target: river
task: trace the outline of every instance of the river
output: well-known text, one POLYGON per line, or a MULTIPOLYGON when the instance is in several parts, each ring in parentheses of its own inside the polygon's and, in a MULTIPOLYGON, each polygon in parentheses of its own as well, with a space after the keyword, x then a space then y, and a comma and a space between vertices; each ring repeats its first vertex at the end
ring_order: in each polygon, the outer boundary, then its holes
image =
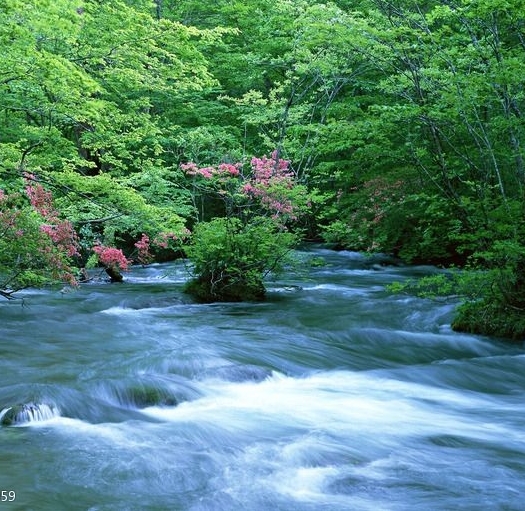
POLYGON ((181 291, 188 274, 182 262, 131 269, 124 284, 90 283, 73 292, 26 290, 21 301, 0 301, 0 418, 0 469, 1 511, 122 511, 131 510, 238 511, 521 510, 525 507, 525 352, 522 346, 450 331, 453 304, 388 293, 385 284, 429 272, 430 268, 382 264, 381 260, 350 252, 334 252, 316 247, 297 254, 302 263, 279 279, 268 283, 268 301, 248 304, 195 304, 181 291))

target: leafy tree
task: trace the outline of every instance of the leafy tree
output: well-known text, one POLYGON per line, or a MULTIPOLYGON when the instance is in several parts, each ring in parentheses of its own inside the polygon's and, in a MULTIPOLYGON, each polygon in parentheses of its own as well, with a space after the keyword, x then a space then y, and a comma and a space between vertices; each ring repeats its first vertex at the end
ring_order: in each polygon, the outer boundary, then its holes
POLYGON ((28 287, 36 287, 59 282, 64 282, 71 285, 76 285, 76 272, 73 265, 73 260, 78 254, 78 239, 70 222, 61 219, 53 204, 52 197, 32 176, 27 176, 25 195, 15 192, 7 193, 0 188, 0 295, 6 298, 11 298, 15 292, 28 287))
POLYGON ((378 79, 368 87, 368 93, 382 92, 381 105, 372 105, 353 123, 353 132, 362 135, 351 140, 355 146, 347 149, 359 170, 368 161, 371 172, 355 170, 340 173, 338 201, 325 217, 339 219, 325 231, 333 241, 374 244, 376 249, 396 252, 409 261, 470 262, 471 266, 480 269, 487 286, 477 286, 480 293, 460 309, 455 327, 479 332, 523 335, 523 325, 515 319, 522 308, 522 270, 521 255, 523 248, 523 125, 522 120, 523 59, 521 2, 471 3, 461 1, 443 4, 438 2, 411 3, 374 1, 367 22, 368 44, 363 51, 373 57, 378 79), (378 167, 371 158, 374 152, 387 164, 382 177, 390 187, 400 179, 403 184, 403 198, 394 188, 380 205, 380 217, 375 216, 371 223, 365 212, 375 195, 367 192, 367 183, 376 179, 378 167), (357 224, 364 216, 368 223, 357 224), (502 326, 511 325, 512 332, 502 326))
POLYGON ((271 272, 277 273, 282 268, 287 254, 300 238, 287 229, 306 208, 308 200, 306 188, 296 182, 295 176, 287 161, 281 159, 274 153, 272 157, 252 158, 249 170, 240 164, 221 164, 215 167, 199 167, 193 163, 182 165, 182 169, 194 180, 198 182, 196 189, 199 193, 219 197, 223 203, 223 211, 221 216, 197 223, 193 231, 190 245, 185 249, 192 264, 194 276, 186 290, 202 301, 234 301, 263 299, 265 293, 264 278, 271 272))
POLYGON ((191 211, 187 196, 172 180, 174 167, 179 161, 171 156, 170 146, 174 129, 171 104, 183 94, 199 90, 211 81, 203 59, 192 40, 202 36, 199 31, 168 20, 155 18, 149 2, 136 2, 133 6, 117 0, 104 3, 89 0, 78 6, 66 0, 52 3, 39 0, 29 0, 25 2, 12 2, 0 11, 0 40, 5 43, 6 57, 0 63, 0 107, 4 121, 0 137, 0 173, 7 183, 15 183, 26 170, 36 175, 41 183, 54 190, 57 207, 73 222, 81 237, 82 255, 87 258, 88 245, 97 239, 104 243, 117 243, 123 248, 130 247, 145 232, 154 240, 162 233, 181 233, 184 222, 180 215, 189 215, 191 211))
POLYGON ((285 252, 293 240, 286 228, 306 228, 307 237, 321 236, 340 247, 394 253, 409 262, 469 264, 487 285, 476 285, 454 325, 472 331, 478 323, 487 332, 507 331, 515 337, 523 330, 517 316, 523 308, 524 179, 524 41, 522 0, 472 1, 339 0, 328 4, 312 0, 237 1, 87 0, 78 5, 67 0, 13 0, 0 7, 0 43, 4 51, 0 66, 0 171, 5 237, 2 247, 2 274, 16 287, 45 278, 45 265, 54 268, 50 259, 27 259, 16 233, 24 230, 28 247, 48 246, 51 252, 64 255, 63 265, 73 264, 57 237, 70 224, 78 235, 77 263, 102 262, 112 249, 122 250, 122 263, 131 257, 145 263, 156 257, 173 257, 187 235, 184 224, 196 229, 189 250, 205 296, 218 291, 224 275, 233 283, 229 288, 252 288, 252 298, 263 294, 262 276, 276 264, 267 254, 285 252), (22 176, 31 176, 42 197, 53 192, 53 218, 47 218, 27 200, 22 176), (265 181, 263 172, 276 170, 284 159, 291 162, 291 183, 277 174, 265 181), (242 166, 247 154, 261 154, 277 148, 273 157, 242 166), (265 241, 252 260, 244 249, 258 236, 265 241), (226 266, 220 264, 219 253, 228 254, 226 266), (180 162, 194 162, 181 173, 180 162), (245 286, 239 275, 246 275, 251 285, 245 286))

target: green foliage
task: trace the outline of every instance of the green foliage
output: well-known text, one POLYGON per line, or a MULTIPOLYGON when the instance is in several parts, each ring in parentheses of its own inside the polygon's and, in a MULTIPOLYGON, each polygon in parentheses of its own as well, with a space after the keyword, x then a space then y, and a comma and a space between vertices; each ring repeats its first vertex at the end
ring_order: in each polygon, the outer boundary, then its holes
POLYGON ((404 293, 413 295, 432 300, 449 299, 457 300, 460 299, 466 299, 470 301, 477 301, 486 293, 488 284, 486 271, 450 269, 416 279, 408 279, 402 282, 395 282, 387 286, 388 290, 395 293, 404 293))
MULTIPOLYGON (((436 194, 431 195, 424 192, 416 193, 413 181, 408 179, 392 181, 384 178, 374 178, 346 192, 341 191, 338 195, 338 201, 345 205, 344 212, 339 214, 339 218, 328 223, 323 229, 323 236, 326 241, 356 250, 381 251, 393 254, 410 263, 421 261, 438 263, 455 261, 461 257, 465 260, 467 247, 460 247, 460 237, 465 228, 461 220, 457 219, 457 210, 448 201, 436 194)), ((341 207, 334 211, 340 212, 341 207)))
MULTIPOLYGON (((11 0, 0 8, 0 115, 0 174, 4 192, 20 192, 20 177, 28 170, 53 192, 61 217, 72 222, 79 233, 84 261, 93 242, 113 243, 131 253, 143 234, 164 244, 166 234, 180 235, 187 224, 220 216, 238 217, 246 224, 261 216, 272 216, 255 199, 239 192, 234 182, 190 180, 179 169, 180 162, 234 162, 273 150, 290 161, 296 183, 288 190, 283 181, 265 189, 277 203, 293 202, 302 218, 294 221, 311 238, 322 238, 343 248, 393 253, 405 261, 469 265, 486 280, 465 310, 517 310, 523 309, 522 249, 525 194, 525 95, 525 53, 522 0, 426 2, 368 0, 332 2, 275 0, 150 2, 146 0, 82 1, 11 0)), ((24 278, 8 247, 17 247, 17 239, 4 238, 3 274, 19 276, 19 286, 45 279, 45 259, 37 261, 24 278)), ((36 245, 40 240, 27 205, 19 204, 20 220, 36 245)))
POLYGON ((325 267, 327 264, 324 258, 322 257, 310 257, 307 261, 308 265, 313 268, 325 267))
POLYGON ((395 282, 387 286, 388 290, 394 293, 402 293, 413 294, 423 298, 436 299, 440 297, 444 297, 448 298, 457 295, 459 291, 459 282, 454 274, 439 274, 423 277, 416 280, 412 279, 402 282, 395 282))
POLYGON ((525 336, 525 249, 523 243, 523 224, 521 224, 521 235, 500 240, 496 239, 487 249, 474 254, 472 258, 476 265, 485 269, 483 273, 483 287, 478 295, 468 297, 467 301, 459 307, 452 326, 458 330, 497 336, 521 341, 525 336))
POLYGON ((519 242, 508 240, 504 242, 495 242, 491 249, 472 257, 473 265, 476 257, 476 264, 467 269, 443 272, 416 280, 408 280, 404 282, 396 282, 388 287, 389 291, 407 293, 430 299, 448 298, 463 299, 463 303, 458 307, 451 327, 456 330, 479 334, 492 335, 515 340, 523 340, 525 335, 525 247, 519 242))
POLYGON ((5 206, 0 206, 1 219, 4 220, 6 215, 14 212, 16 216, 14 223, 0 223, 0 290, 12 292, 29 287, 39 287, 54 281, 49 272, 49 260, 42 248, 51 246, 40 230, 40 218, 28 207, 17 208, 16 210, 9 210, 5 206))
POLYGON ((489 335, 512 340, 522 342, 525 337, 525 315, 523 309, 518 309, 503 305, 500 303, 487 300, 479 301, 467 301, 458 308, 457 315, 452 324, 453 329, 460 331, 476 334, 489 335))
POLYGON ((279 229, 271 219, 264 217, 257 217, 247 224, 236 218, 219 218, 197 224, 192 236, 191 243, 187 248, 187 253, 194 266, 192 271, 198 276, 189 282, 186 290, 202 301, 235 301, 258 300, 264 298, 265 290, 263 280, 270 272, 277 273, 282 269, 290 250, 298 240, 296 235, 279 229))
MULTIPOLYGON (((72 222, 81 236, 80 245, 84 263, 88 258, 94 241, 116 244, 130 252, 143 232, 167 246, 165 235, 180 235, 184 226, 182 215, 190 216, 192 210, 183 189, 174 182, 167 163, 173 127, 172 104, 181 94, 201 90, 212 82, 203 58, 193 42, 204 34, 174 21, 154 19, 150 6, 145 2, 131 6, 122 1, 102 2, 88 0, 80 6, 65 0, 55 1, 29 0, 25 2, 10 2, 8 7, 0 9, 0 40, 5 56, 0 62, 0 111, 2 115, 2 129, 0 133, 0 172, 6 189, 18 190, 21 174, 28 170, 55 192, 56 204, 62 215, 72 222)), ((18 275, 6 279, 15 287, 43 284, 47 270, 51 279, 52 267, 45 258, 32 261, 33 270, 38 267, 38 277, 26 278, 17 264, 23 265, 24 258, 10 258, 17 248, 16 240, 9 240, 11 250, 4 254, 6 275, 18 275)), ((34 247, 29 238, 39 244, 38 232, 31 238, 29 226, 24 226, 30 251, 34 247)), ((175 252, 162 249, 164 257, 175 252)))
POLYGON ((43 227, 54 228, 46 223, 50 220, 41 216, 36 209, 30 206, 26 198, 16 193, 6 194, 0 188, 0 295, 9 299, 16 291, 30 287, 38 287, 61 282, 74 283, 73 269, 71 265, 72 254, 68 254, 62 243, 53 239, 43 227))
POLYGON ((66 171, 54 175, 54 185, 63 191, 63 195, 56 201, 60 208, 75 225, 82 237, 81 241, 84 246, 84 256, 88 257, 91 244, 96 241, 111 245, 115 245, 130 253, 134 242, 145 232, 152 239, 158 238, 164 233, 170 233, 182 237, 184 230, 184 220, 178 213, 187 213, 190 207, 182 201, 172 200, 183 196, 182 192, 176 191, 171 198, 172 185, 160 172, 144 176, 144 181, 114 178, 107 174, 102 174, 95 176, 81 176, 75 172, 66 171), (164 193, 164 200, 160 197, 152 198, 152 189, 164 193), (130 186, 131 181, 138 189, 130 186))

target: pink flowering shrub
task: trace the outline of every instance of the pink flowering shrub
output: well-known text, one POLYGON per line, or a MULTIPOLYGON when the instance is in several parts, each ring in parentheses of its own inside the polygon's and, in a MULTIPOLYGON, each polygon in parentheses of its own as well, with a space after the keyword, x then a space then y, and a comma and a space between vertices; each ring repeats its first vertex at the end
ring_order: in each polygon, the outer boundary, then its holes
POLYGON ((158 233, 153 239, 145 233, 142 233, 141 238, 134 245, 137 250, 137 260, 140 264, 145 265, 149 264, 155 260, 155 256, 154 252, 156 249, 167 250, 179 250, 184 242, 190 234, 189 230, 183 229, 181 232, 177 233, 167 231, 158 233))
MULTIPOLYGON (((93 244, 98 235, 83 232, 82 244, 71 222, 63 218, 54 204, 52 193, 44 187, 35 175, 26 172, 23 179, 25 193, 8 193, 0 188, 0 295, 9 298, 12 293, 27 287, 39 287, 49 283, 64 282, 74 286, 78 284, 77 277, 88 278, 84 270, 80 271, 75 265, 89 267, 96 265, 103 266, 112 281, 122 281, 121 272, 128 270, 132 261, 118 248, 113 247, 103 242, 93 244)), ((154 259, 156 249, 169 250, 180 249, 180 244, 189 236, 187 232, 157 232, 153 234, 143 234, 135 243, 137 263, 148 264, 154 259)))
POLYGON ((71 265, 71 259, 79 255, 79 242, 77 234, 71 222, 60 218, 60 214, 54 206, 51 192, 45 189, 32 174, 26 173, 24 177, 26 186, 25 188, 26 194, 34 211, 42 218, 43 222, 40 226, 40 231, 50 240, 52 244, 42 244, 38 249, 49 261, 49 265, 53 277, 66 282, 71 285, 77 284, 74 268, 71 265))
MULTIPOLYGON (((265 292, 263 280, 268 273, 280 271, 290 250, 298 241, 299 237, 289 231, 289 226, 297 221, 307 207, 308 197, 305 187, 298 183, 289 161, 279 158, 275 151, 271 157, 252 158, 248 165, 223 163, 217 166, 199 167, 192 162, 181 165, 181 169, 191 180, 193 193, 200 195, 202 208, 210 202, 206 198, 222 201, 224 208, 221 216, 213 218, 210 222, 199 221, 195 227, 191 244, 185 249, 194 269, 194 278, 187 284, 187 291, 202 301, 237 301, 263 299, 265 292)), ((202 211, 200 218, 213 216, 213 212, 202 211)))
POLYGON ((76 270, 71 263, 78 254, 78 240, 71 223, 61 219, 53 204, 52 197, 32 175, 26 175, 25 180, 26 201, 21 193, 8 193, 0 189, 0 295, 9 298, 15 291, 28 287, 37 287, 54 282, 59 281, 76 286, 76 270))
POLYGON ((71 257, 79 255, 78 248, 78 237, 70 221, 60 219, 59 213, 53 205, 52 196, 51 192, 45 190, 41 184, 37 182, 35 177, 30 174, 25 174, 26 188, 26 193, 34 210, 42 217, 45 222, 41 226, 41 231, 49 237, 57 248, 65 253, 67 257, 71 257))
POLYGON ((288 222, 297 220, 300 211, 304 205, 300 199, 306 198, 306 189, 300 186, 296 181, 294 173, 290 170, 288 161, 281 159, 274 153, 271 158, 264 157, 260 158, 252 158, 251 163, 252 174, 250 179, 242 188, 248 197, 259 199, 261 208, 267 211, 273 219, 284 224, 288 222), (302 192, 303 198, 297 192, 302 192))
POLYGON ((181 244, 189 237, 191 233, 188 229, 184 228, 179 233, 167 232, 162 232, 157 235, 152 241, 152 245, 158 247, 162 249, 175 248, 175 247, 180 248, 181 244))
POLYGON ((308 207, 308 196, 306 187, 298 183, 289 161, 280 159, 275 151, 270 157, 253 157, 250 162, 249 168, 242 172, 243 167, 241 163, 231 164, 223 163, 215 167, 208 166, 200 168, 192 162, 181 165, 181 169, 191 178, 198 180, 198 184, 193 183, 198 194, 218 196, 225 202, 227 215, 250 217, 259 216, 269 216, 282 227, 297 220, 308 207))
POLYGON ((106 268, 121 271, 128 271, 130 262, 125 256, 121 249, 110 247, 101 244, 97 244, 92 247, 93 252, 97 255, 99 263, 106 268))
POLYGON ((151 263, 154 259, 152 254, 150 251, 151 246, 150 243, 150 237, 143 233, 141 239, 133 245, 137 248, 138 254, 137 258, 139 262, 144 265, 151 263))

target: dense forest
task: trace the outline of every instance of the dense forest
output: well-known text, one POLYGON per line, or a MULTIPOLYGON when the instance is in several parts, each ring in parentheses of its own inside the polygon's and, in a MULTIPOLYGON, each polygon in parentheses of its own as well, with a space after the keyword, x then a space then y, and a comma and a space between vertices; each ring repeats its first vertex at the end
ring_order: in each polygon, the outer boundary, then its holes
POLYGON ((191 0, 13 0, 0 3, 0 294, 11 299, 18 290, 63 280, 74 285, 82 276, 80 269, 103 265, 115 281, 131 262, 143 264, 186 255, 194 262, 195 274, 188 290, 202 300, 260 299, 264 294, 263 276, 285 264, 288 250, 301 240, 324 241, 336 248, 391 254, 404 262, 441 265, 451 270, 399 288, 425 296, 458 295, 464 298, 453 325, 456 329, 518 339, 525 335, 525 123, 525 3, 521 0, 421 0, 346 0, 324 3, 308 0, 218 0, 207 2, 191 0))

